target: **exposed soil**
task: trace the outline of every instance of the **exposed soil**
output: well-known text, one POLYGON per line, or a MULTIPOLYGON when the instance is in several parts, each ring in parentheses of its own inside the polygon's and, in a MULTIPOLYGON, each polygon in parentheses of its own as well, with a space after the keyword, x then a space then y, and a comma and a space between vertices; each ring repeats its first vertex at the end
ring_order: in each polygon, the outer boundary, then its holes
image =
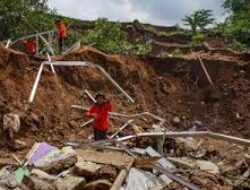
MULTIPOLYGON (((91 102, 84 92, 86 88, 92 93, 102 90, 111 97, 116 112, 135 113, 147 111, 157 114, 167 119, 171 130, 187 130, 195 119, 203 122, 202 130, 206 129, 242 137, 250 138, 250 130, 248 126, 250 122, 250 96, 249 63, 240 60, 236 57, 230 60, 212 59, 204 56, 203 60, 215 86, 210 86, 195 55, 184 58, 129 57, 117 55, 108 55, 86 46, 76 52, 63 56, 59 56, 53 59, 60 60, 89 61, 102 66, 136 101, 136 103, 129 103, 124 96, 117 91, 107 79, 99 71, 89 68, 64 67, 56 68, 57 76, 53 75, 49 66, 44 70, 33 105, 27 102, 40 63, 29 59, 25 54, 13 52, 0 46, 0 67, 1 71, 0 82, 0 99, 1 105, 0 114, 1 126, 4 113, 15 112, 21 116, 22 129, 17 137, 31 144, 35 141, 45 140, 52 143, 60 144, 68 140, 83 140, 92 132, 87 126, 83 129, 78 126, 88 119, 84 117, 84 113, 71 108, 71 104, 78 104, 89 105, 91 102), (174 117, 180 117, 180 123, 172 123, 174 117)), ((123 123, 111 122, 111 132, 120 127, 123 123)))

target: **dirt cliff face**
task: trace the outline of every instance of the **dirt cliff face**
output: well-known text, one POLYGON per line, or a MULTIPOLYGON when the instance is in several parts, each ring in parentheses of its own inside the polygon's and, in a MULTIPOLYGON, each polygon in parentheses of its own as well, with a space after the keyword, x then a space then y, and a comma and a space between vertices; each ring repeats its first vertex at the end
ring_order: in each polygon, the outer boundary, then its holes
MULTIPOLYGON (((83 140, 87 138, 91 131, 90 127, 81 128, 80 125, 88 120, 82 112, 71 108, 72 104, 89 105, 91 102, 84 92, 86 88, 93 94, 101 90, 108 94, 113 103, 114 111, 126 113, 135 113, 147 111, 160 115, 168 120, 166 126, 172 130, 188 130, 193 121, 197 120, 203 123, 201 130, 207 129, 213 131, 226 133, 238 136, 250 137, 250 130, 248 126, 250 122, 250 86, 249 63, 238 63, 234 60, 208 59, 205 55, 203 60, 215 85, 210 86, 198 60, 193 56, 189 57, 177 58, 133 57, 129 56, 107 55, 93 48, 85 46, 76 52, 53 58, 57 60, 78 61, 88 61, 102 66, 117 82, 129 94, 135 99, 136 103, 130 103, 98 70, 92 68, 78 67, 56 67, 57 76, 53 75, 49 66, 45 66, 34 101, 31 105, 28 100, 40 63, 30 59, 24 54, 8 50, 1 46, 0 51, 0 124, 1 126, 4 113, 15 112, 21 116, 21 128, 18 138, 26 140, 31 144, 35 141, 44 140, 58 144, 72 140, 83 140), (172 122, 175 117, 179 117, 180 123, 172 122)), ((111 131, 121 127, 121 123, 111 121, 111 131)), ((145 126, 145 122, 151 125, 149 120, 145 119, 144 124, 138 123, 146 128, 151 126, 145 126)))

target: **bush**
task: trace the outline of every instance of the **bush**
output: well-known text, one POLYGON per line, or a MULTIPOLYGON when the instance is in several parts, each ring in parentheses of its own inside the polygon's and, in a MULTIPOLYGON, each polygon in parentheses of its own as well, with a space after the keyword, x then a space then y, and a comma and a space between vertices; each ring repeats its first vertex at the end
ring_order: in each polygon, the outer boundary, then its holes
POLYGON ((227 46, 230 48, 237 51, 242 51, 247 49, 247 46, 246 45, 239 42, 235 40, 234 40, 227 46))
POLYGON ((177 48, 174 50, 173 51, 171 54, 174 58, 178 58, 182 57, 183 53, 182 52, 179 48, 177 48))
POLYGON ((204 41, 204 40, 206 37, 206 35, 202 33, 197 33, 197 34, 192 36, 192 43, 197 44, 195 43, 199 43, 203 41, 204 41))

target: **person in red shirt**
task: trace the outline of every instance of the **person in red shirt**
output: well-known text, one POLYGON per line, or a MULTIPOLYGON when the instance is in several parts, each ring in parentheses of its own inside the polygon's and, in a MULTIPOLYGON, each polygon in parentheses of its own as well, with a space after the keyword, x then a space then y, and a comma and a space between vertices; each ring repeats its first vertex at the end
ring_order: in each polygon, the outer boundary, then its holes
POLYGON ((36 44, 33 40, 27 39, 29 40, 23 40, 23 45, 24 43, 26 53, 32 56, 34 56, 36 52, 36 44))
POLYGON ((108 100, 106 98, 104 94, 98 93, 95 98, 96 99, 96 103, 90 107, 86 115, 91 118, 94 118, 93 128, 94 132, 94 138, 95 140, 99 140, 106 139, 107 138, 108 122, 108 113, 111 111, 112 107, 111 102, 108 100))
POLYGON ((57 35, 59 47, 59 48, 62 53, 65 43, 65 41, 67 37, 67 29, 64 23, 65 22, 63 22, 60 20, 56 20, 55 22, 57 30, 57 35))

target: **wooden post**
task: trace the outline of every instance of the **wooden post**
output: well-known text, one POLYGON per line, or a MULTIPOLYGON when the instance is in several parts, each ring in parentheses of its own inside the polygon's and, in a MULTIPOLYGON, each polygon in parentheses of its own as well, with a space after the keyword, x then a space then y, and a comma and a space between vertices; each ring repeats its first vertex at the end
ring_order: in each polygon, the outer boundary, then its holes
POLYGON ((206 76, 208 81, 209 81, 210 85, 213 85, 213 82, 204 64, 201 58, 200 57, 199 55, 198 57, 199 61, 204 72, 206 76))
POLYGON ((110 190, 120 190, 121 187, 128 173, 134 162, 134 159, 126 168, 122 169, 117 177, 110 190))

